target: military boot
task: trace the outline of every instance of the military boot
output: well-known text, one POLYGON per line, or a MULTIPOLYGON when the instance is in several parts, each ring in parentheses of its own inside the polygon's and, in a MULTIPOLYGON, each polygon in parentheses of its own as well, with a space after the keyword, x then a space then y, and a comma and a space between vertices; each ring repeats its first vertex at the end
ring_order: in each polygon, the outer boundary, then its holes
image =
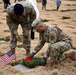
POLYGON ((76 50, 70 50, 66 52, 65 53, 68 59, 69 58, 70 58, 75 61, 76 59, 76 50))
POLYGON ((30 50, 26 50, 26 55, 27 57, 30 53, 30 50))

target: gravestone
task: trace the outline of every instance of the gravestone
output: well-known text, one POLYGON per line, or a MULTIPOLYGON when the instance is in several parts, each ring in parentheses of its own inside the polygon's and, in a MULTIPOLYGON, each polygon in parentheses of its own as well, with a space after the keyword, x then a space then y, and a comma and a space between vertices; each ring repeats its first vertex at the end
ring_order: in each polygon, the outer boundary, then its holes
POLYGON ((31 69, 31 68, 25 66, 21 64, 17 64, 19 65, 15 65, 14 68, 21 71, 21 72, 25 72, 31 69))

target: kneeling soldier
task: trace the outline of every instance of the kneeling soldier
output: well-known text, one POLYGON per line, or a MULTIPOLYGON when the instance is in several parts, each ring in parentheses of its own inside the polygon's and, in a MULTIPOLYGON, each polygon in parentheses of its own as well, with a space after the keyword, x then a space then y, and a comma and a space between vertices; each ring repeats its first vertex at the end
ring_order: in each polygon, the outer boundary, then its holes
POLYGON ((36 53, 40 51, 40 49, 45 45, 43 44, 48 43, 48 46, 47 51, 43 58, 41 59, 40 63, 43 67, 44 66, 47 64, 47 58, 50 57, 50 60, 51 64, 58 63, 59 63, 68 57, 65 55, 68 53, 65 54, 66 51, 70 51, 69 50, 72 46, 72 41, 71 40, 59 27, 50 25, 51 26, 47 26, 39 19, 35 19, 37 20, 33 21, 32 25, 36 32, 37 31, 39 34, 40 39, 39 37, 39 42, 32 53, 28 55, 28 58, 33 58, 36 53))

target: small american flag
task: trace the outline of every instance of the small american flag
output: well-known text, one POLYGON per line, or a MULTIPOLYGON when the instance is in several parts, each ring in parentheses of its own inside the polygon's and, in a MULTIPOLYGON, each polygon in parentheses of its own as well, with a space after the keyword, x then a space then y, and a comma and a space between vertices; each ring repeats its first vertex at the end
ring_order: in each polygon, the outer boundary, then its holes
POLYGON ((10 63, 15 59, 16 59, 15 55, 13 51, 14 50, 10 50, 9 52, 4 55, 0 57, 4 64, 6 64, 6 65, 10 63))

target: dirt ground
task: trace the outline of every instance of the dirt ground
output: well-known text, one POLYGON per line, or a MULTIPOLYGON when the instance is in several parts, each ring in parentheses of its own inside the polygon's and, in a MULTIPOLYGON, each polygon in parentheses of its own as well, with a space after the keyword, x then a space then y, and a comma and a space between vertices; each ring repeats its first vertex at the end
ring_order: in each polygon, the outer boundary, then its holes
MULTIPOLYGON (((54 10, 56 9, 56 6, 55 1, 49 0, 47 0, 47 8, 46 8, 47 10, 46 11, 41 9, 41 2, 39 2, 37 3, 40 14, 40 18, 44 20, 45 19, 49 21, 44 23, 48 25, 56 25, 58 26, 71 37, 73 42, 73 46, 76 47, 76 41, 75 43, 76 39, 76 1, 65 1, 63 0, 61 5, 59 11, 54 10), (61 17, 70 17, 70 19, 64 19, 61 17)), ((55 65, 52 69, 48 63, 48 65, 44 67, 40 66, 26 72, 22 72, 18 70, 15 69, 15 68, 10 65, 4 65, 0 59, 0 75, 76 75, 76 61, 72 61, 71 59, 66 59, 65 61, 61 62, 62 63, 55 65)), ((2 0, 0 0, 0 38, 3 38, 7 36, 10 36, 10 32, 8 31, 9 29, 6 23, 6 12, 4 12, 2 0)), ((16 49, 16 61, 21 59, 24 58, 25 58, 25 52, 26 51, 22 50, 22 48, 18 46, 23 44, 20 42, 18 42, 18 45, 16 49)), ((5 42, 7 43, 0 43, 0 52, 6 53, 6 52, 10 50, 9 46, 9 42, 5 42)), ((35 33, 35 39, 33 40, 31 40, 31 52, 33 51, 35 46, 37 45, 38 39, 38 33, 35 33)), ((45 53, 47 48, 47 44, 45 44, 45 45, 41 50, 36 56, 40 56, 44 53, 45 53)), ((18 31, 21 36, 22 32, 22 31, 20 26, 19 25, 18 31)), ((12 3, 15 1, 11 0, 11 4, 12 3)))

